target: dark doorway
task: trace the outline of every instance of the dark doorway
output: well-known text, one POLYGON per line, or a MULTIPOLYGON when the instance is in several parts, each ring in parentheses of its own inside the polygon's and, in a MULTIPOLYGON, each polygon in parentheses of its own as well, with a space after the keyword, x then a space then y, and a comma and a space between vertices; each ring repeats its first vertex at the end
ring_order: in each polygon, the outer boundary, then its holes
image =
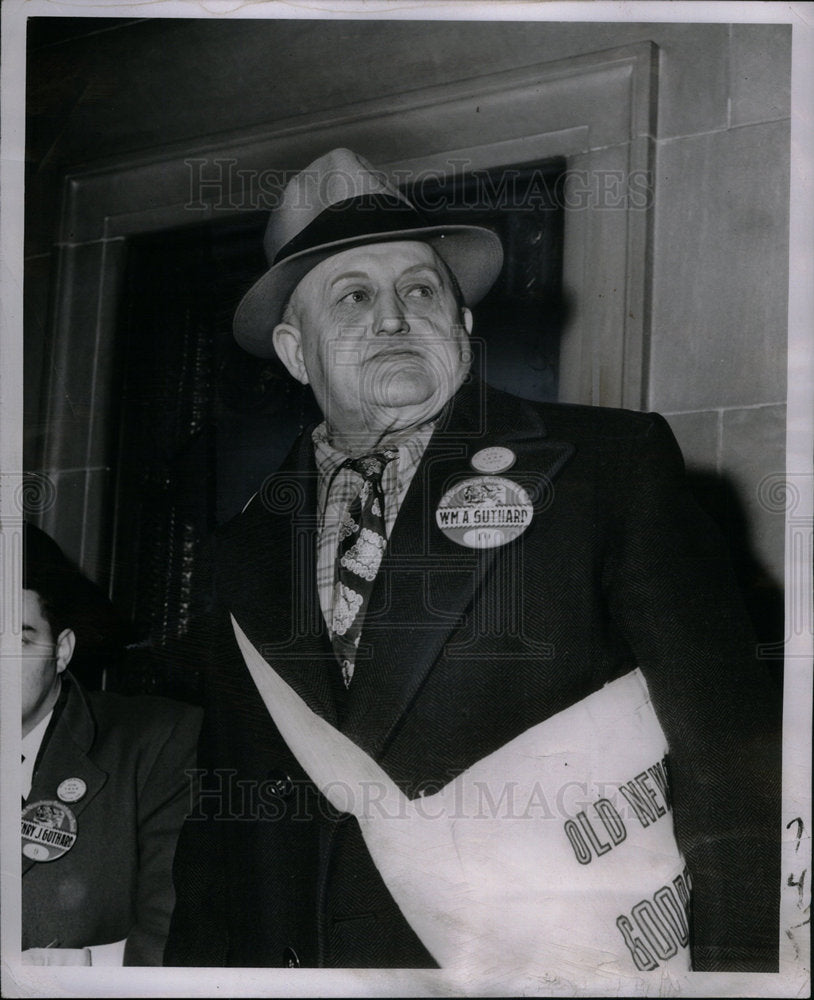
POLYGON ((475 310, 474 337, 481 347, 480 374, 490 385, 518 396, 538 401, 556 400, 558 395, 560 342, 565 319, 562 286, 564 224, 563 198, 564 160, 556 159, 542 163, 504 167, 499 170, 471 172, 453 180, 438 181, 428 177, 412 186, 408 192, 414 203, 435 221, 483 225, 499 233, 505 251, 504 265, 497 282, 475 310))

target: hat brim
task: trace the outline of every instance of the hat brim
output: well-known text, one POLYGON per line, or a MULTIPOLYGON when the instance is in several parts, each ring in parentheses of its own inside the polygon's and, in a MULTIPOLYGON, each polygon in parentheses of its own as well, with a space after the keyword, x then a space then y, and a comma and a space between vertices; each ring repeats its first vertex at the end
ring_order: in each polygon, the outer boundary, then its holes
POLYGON ((297 284, 317 264, 335 254, 354 247, 386 242, 417 241, 428 243, 447 264, 457 279, 466 305, 473 306, 488 292, 499 275, 503 262, 503 251, 500 239, 492 230, 483 227, 459 225, 408 229, 396 232, 390 231, 341 240, 303 251, 288 258, 271 267, 250 289, 241 301, 235 314, 233 328, 235 340, 246 351, 263 359, 276 356, 271 336, 275 326, 280 322, 285 305, 297 284))

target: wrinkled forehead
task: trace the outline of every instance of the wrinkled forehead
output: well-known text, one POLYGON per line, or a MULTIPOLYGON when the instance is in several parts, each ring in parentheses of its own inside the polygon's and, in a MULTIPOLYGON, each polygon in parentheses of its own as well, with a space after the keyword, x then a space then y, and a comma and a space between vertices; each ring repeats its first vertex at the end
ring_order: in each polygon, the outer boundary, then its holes
POLYGON ((295 288, 291 296, 321 296, 333 282, 345 275, 368 279, 372 281, 397 281, 401 276, 424 271, 436 274, 440 283, 453 292, 453 286, 447 267, 430 244, 418 241, 399 241, 370 244, 347 249, 322 260, 303 277, 295 288))

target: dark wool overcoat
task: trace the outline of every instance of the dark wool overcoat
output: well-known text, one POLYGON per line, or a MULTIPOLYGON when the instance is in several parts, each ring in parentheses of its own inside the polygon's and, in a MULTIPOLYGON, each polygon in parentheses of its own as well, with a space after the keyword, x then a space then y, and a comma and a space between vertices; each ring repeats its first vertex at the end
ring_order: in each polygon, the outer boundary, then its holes
POLYGON ((175 867, 177 903, 165 958, 167 965, 406 967, 433 966, 433 960, 403 917, 368 854, 355 818, 331 812, 277 731, 243 663, 228 624, 229 611, 261 654, 306 702, 369 753, 411 798, 439 787, 513 738, 638 667, 644 675, 669 748, 675 832, 692 878, 691 945, 695 969, 775 969, 779 883, 779 731, 773 690, 759 661, 719 534, 688 494, 681 455, 666 423, 659 415, 559 404, 533 404, 472 383, 465 384, 442 415, 399 513, 376 580, 352 684, 346 695, 321 612, 315 578, 317 480, 310 432, 303 433, 284 465, 218 537, 214 556, 216 604, 199 652, 209 654, 208 705, 200 743, 201 809, 182 831, 175 867), (481 551, 461 547, 437 528, 436 509, 448 488, 475 473, 469 459, 495 444, 513 451, 517 462, 503 475, 526 488, 535 506, 531 526, 512 543, 481 551))
POLYGON ((185 772, 194 767, 201 710, 166 698, 126 697, 108 693, 86 691, 67 673, 64 702, 45 736, 26 804, 60 800, 60 785, 68 779, 81 779, 86 789, 78 800, 67 803, 76 820, 76 840, 72 848, 56 860, 41 863, 22 856, 22 949, 50 946, 77 948, 126 940, 124 963, 131 965, 160 965, 174 901, 171 872, 178 832, 190 808, 190 779, 185 772))

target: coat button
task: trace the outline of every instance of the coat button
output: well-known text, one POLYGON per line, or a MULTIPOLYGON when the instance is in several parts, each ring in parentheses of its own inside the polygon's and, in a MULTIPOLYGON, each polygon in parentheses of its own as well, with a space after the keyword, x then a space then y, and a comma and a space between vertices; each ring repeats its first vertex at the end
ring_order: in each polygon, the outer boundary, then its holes
POLYGON ((283 951, 283 967, 292 968, 300 967, 300 961, 296 952, 290 947, 286 947, 283 951))
POLYGON ((294 789, 293 783, 289 776, 283 772, 278 770, 273 770, 268 773, 266 782, 268 789, 271 794, 281 798, 286 798, 290 796, 294 789))

